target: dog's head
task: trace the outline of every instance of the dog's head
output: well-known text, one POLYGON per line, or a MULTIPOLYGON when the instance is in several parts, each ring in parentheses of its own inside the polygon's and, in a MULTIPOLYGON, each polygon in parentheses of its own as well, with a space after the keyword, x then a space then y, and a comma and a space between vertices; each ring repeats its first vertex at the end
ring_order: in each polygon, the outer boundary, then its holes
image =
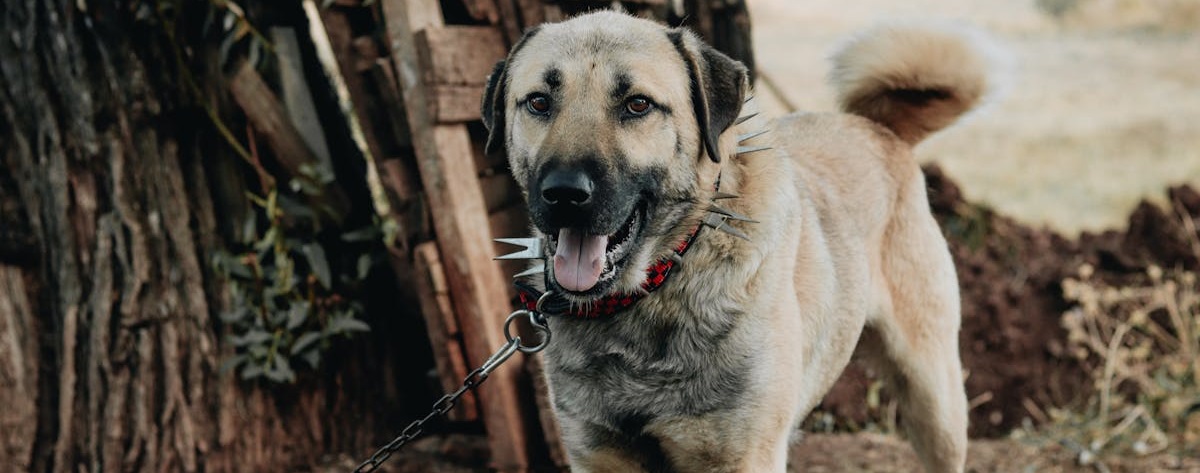
POLYGON ((666 256, 697 222, 701 204, 710 197, 721 157, 718 139, 738 116, 743 100, 746 69, 740 63, 703 44, 694 34, 616 12, 601 12, 581 16, 562 23, 544 25, 527 33, 489 78, 482 106, 483 121, 489 131, 487 150, 490 154, 505 146, 513 175, 523 190, 535 228, 548 236, 552 288, 580 302, 612 293, 636 291, 643 281, 645 268, 656 259, 666 256))

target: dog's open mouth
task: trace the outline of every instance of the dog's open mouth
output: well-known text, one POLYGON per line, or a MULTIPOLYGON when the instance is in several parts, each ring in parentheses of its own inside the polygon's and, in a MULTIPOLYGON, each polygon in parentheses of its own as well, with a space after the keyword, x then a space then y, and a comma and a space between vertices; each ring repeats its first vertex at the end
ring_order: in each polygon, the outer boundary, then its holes
POLYGON ((552 246, 554 250, 553 263, 555 283, 566 291, 582 295, 601 289, 602 284, 611 281, 619 272, 635 245, 635 241, 642 227, 645 211, 645 203, 639 203, 634 209, 624 224, 614 233, 607 235, 592 235, 575 228, 561 228, 556 235, 551 235, 552 246))

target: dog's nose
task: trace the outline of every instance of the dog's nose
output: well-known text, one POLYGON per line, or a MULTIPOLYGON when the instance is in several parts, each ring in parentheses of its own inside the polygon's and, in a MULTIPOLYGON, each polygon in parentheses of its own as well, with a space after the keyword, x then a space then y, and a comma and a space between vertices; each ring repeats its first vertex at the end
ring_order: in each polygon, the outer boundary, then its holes
POLYGON ((583 170, 561 169, 556 169, 549 172, 542 181, 541 188, 542 199, 550 206, 568 206, 580 208, 585 208, 590 205, 594 186, 592 179, 583 170))

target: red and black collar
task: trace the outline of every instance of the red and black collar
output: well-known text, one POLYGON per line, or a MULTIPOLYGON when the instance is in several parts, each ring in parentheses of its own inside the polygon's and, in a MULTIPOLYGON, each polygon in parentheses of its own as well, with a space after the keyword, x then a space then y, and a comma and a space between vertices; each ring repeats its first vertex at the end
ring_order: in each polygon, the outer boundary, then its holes
MULTIPOLYGON (((600 318, 610 316, 627 309, 664 285, 672 272, 695 241, 703 225, 696 225, 673 251, 678 257, 674 258, 670 257, 659 259, 646 270, 646 279, 641 286, 642 292, 612 294, 583 305, 576 305, 557 293, 551 295, 547 300, 542 302, 542 306, 539 311, 539 301, 545 293, 529 285, 519 282, 515 283, 521 305, 528 310, 543 312, 547 315, 565 315, 582 318, 600 318)), ((714 191, 720 191, 720 175, 714 182, 714 191)), ((545 284, 549 285, 548 276, 545 284)))

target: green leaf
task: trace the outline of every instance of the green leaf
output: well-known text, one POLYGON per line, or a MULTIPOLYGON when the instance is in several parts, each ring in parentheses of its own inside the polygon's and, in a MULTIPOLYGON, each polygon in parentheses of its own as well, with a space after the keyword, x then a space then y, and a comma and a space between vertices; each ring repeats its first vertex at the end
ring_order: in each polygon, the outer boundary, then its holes
POLYGON ((367 332, 371 330, 368 324, 349 315, 333 318, 325 330, 332 334, 336 334, 354 332, 367 332))
POLYGON ((320 351, 315 348, 302 353, 301 358, 313 369, 317 369, 319 365, 320 357, 320 351))
POLYGON ((252 364, 248 364, 241 370, 241 377, 243 380, 247 380, 255 378, 263 375, 264 371, 261 365, 252 364))
POLYGON ((279 356, 275 358, 270 368, 264 373, 267 378, 272 381, 281 383, 286 382, 293 382, 295 379, 295 374, 291 367, 286 357, 279 356))
POLYGON ((245 306, 236 306, 219 314, 219 318, 223 323, 232 324, 242 321, 249 311, 245 306))
POLYGON ((297 302, 293 302, 289 309, 287 323, 286 327, 289 331, 301 326, 307 319, 309 312, 310 304, 306 301, 299 301, 297 302))
POLYGON ((303 246, 302 251, 305 255, 313 272, 322 286, 326 289, 331 289, 331 274, 324 250, 318 243, 311 243, 303 246))
POLYGON ((286 214, 299 219, 305 219, 311 221, 317 219, 317 215, 313 209, 297 200, 285 195, 280 195, 279 200, 280 207, 286 214))
POLYGON ((271 339, 271 335, 265 331, 254 329, 239 337, 237 336, 232 337, 232 342, 234 346, 246 346, 254 344, 260 344, 271 339))
POLYGON ((261 252, 271 249, 274 245, 278 231, 276 227, 273 226, 268 229, 261 239, 254 243, 254 248, 261 252))
POLYGON ((247 212, 245 222, 243 223, 242 234, 239 239, 239 242, 249 242, 254 240, 257 236, 257 216, 255 212, 247 212))
POLYGON ((236 369, 238 365, 239 365, 249 360, 246 354, 241 354, 229 358, 223 361, 219 369, 219 374, 224 374, 236 369))
POLYGON ((305 333, 299 336, 293 344, 290 353, 293 356, 301 352, 321 339, 322 333, 314 331, 305 333))
POLYGON ((358 229, 347 232, 341 235, 341 239, 346 242, 363 242, 377 239, 381 234, 380 228, 372 224, 358 229))
POLYGON ((365 280, 374 264, 374 260, 370 253, 360 255, 357 261, 357 280, 361 281, 365 280))

